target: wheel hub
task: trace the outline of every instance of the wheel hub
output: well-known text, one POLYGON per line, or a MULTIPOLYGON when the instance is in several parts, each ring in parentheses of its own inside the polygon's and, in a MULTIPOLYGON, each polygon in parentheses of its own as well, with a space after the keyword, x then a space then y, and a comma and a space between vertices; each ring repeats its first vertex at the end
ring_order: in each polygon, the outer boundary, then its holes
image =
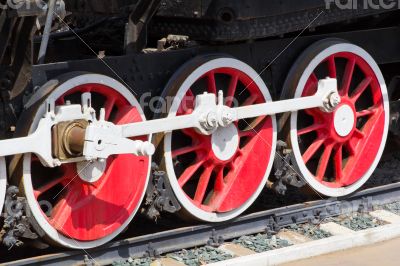
POLYGON ((238 131, 235 125, 233 123, 227 127, 219 127, 213 134, 211 140, 212 150, 217 159, 222 161, 226 161, 232 158, 235 154, 239 146, 239 138, 238 131))
POLYGON ((78 173, 78 175, 81 179, 83 181, 89 183, 94 183, 100 180, 100 179, 104 174, 107 165, 106 160, 96 160, 92 162, 85 162, 87 161, 77 163, 76 165, 78 173))
POLYGON ((339 136, 344 137, 348 136, 352 131, 354 129, 355 123, 355 114, 353 110, 349 105, 345 104, 338 107, 339 108, 335 111, 334 118, 334 128, 336 132, 339 136))
MULTIPOLYGON (((81 119, 75 119, 75 120, 58 123, 52 128, 52 152, 55 157, 61 161, 81 157, 83 154, 83 150, 85 138, 85 130, 88 124, 88 121, 81 119)), ((79 110, 82 108, 80 105, 76 105, 75 108, 79 110)))

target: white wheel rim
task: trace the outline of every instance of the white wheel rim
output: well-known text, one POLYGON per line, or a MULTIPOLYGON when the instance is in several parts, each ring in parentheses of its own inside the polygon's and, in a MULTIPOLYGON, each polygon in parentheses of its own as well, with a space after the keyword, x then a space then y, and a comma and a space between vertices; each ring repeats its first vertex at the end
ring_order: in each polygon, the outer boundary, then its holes
MULTIPOLYGON (((132 220, 140 206, 139 204, 127 220, 115 231, 111 234, 101 239, 90 241, 80 241, 66 237, 58 232, 55 228, 50 225, 44 216, 34 194, 30 171, 31 165, 31 154, 25 154, 23 162, 23 171, 24 169, 23 182, 24 190, 27 201, 32 214, 35 220, 41 228, 51 240, 65 247, 75 249, 88 249, 100 246, 110 241, 122 232, 129 224, 132 220)), ((133 106, 137 107, 141 114, 143 121, 145 121, 145 117, 137 100, 126 87, 119 82, 107 76, 96 74, 83 74, 67 81, 58 86, 48 97, 55 99, 57 99, 70 90, 80 85, 85 84, 96 83, 105 85, 117 91, 133 106)), ((39 109, 35 117, 30 130, 36 128, 41 116, 45 111, 45 107, 43 104, 39 109)), ((146 184, 148 183, 151 167, 151 162, 149 165, 146 184)), ((38 90, 39 95, 43 95, 47 92, 38 90)), ((146 189, 144 189, 140 199, 143 199, 146 189)), ((29 105, 35 104, 33 100, 29 105)), ((43 86, 42 89, 47 88, 47 86, 43 86)), ((149 136, 149 140, 151 140, 151 136, 149 136)), ((37 100, 41 98, 40 97, 34 100, 37 100)), ((53 83, 55 81, 49 81, 53 83)))
MULTIPOLYGON (((275 116, 271 116, 273 124, 273 139, 270 158, 263 180, 258 189, 241 207, 229 212, 223 213, 213 213, 204 211, 193 204, 188 198, 179 185, 175 172, 171 150, 172 133, 165 133, 164 144, 164 154, 167 173, 168 178, 175 195, 185 210, 186 210, 194 217, 202 221, 211 222, 220 222, 232 219, 244 212, 256 199, 259 195, 267 182, 273 164, 273 160, 275 152, 277 135, 276 128, 276 121, 275 116)), ((219 58, 207 62, 199 67, 188 76, 179 89, 171 106, 168 117, 175 117, 180 105, 180 101, 185 95, 190 86, 204 74, 213 69, 226 67, 239 70, 247 74, 259 88, 266 101, 273 101, 265 84, 258 74, 248 65, 238 60, 230 58, 219 58)))
POLYGON ((386 84, 382 74, 374 59, 363 49, 355 45, 347 43, 342 43, 333 45, 322 51, 312 60, 303 73, 296 88, 295 98, 300 98, 309 76, 311 75, 314 70, 323 60, 331 55, 344 51, 352 53, 357 55, 364 59, 374 71, 379 82, 384 102, 385 118, 385 124, 384 131, 380 147, 373 163, 365 174, 356 182, 350 186, 337 188, 331 188, 323 185, 316 180, 303 161, 298 141, 297 122, 298 113, 293 111, 290 121, 290 135, 293 152, 295 156, 300 173, 311 187, 316 191, 326 196, 335 197, 339 197, 348 195, 354 192, 362 186, 370 177, 376 168, 383 153, 387 137, 389 125, 389 102, 386 84))
POLYGON ((4 157, 0 157, 0 215, 2 214, 4 203, 5 205, 5 201, 7 186, 7 172, 5 159, 4 157))

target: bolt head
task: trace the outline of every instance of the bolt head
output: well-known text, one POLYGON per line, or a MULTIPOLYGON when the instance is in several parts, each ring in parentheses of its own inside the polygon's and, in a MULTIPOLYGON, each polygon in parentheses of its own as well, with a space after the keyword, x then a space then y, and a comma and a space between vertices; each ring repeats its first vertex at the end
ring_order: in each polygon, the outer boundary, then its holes
POLYGON ((340 104, 341 100, 340 95, 339 97, 338 93, 332 93, 330 96, 329 102, 330 100, 330 105, 333 107, 335 107, 340 104))
POLYGON ((218 119, 216 113, 212 112, 208 114, 207 119, 207 123, 209 127, 214 128, 218 125, 217 124, 218 119))
POLYGON ((233 121, 233 117, 231 113, 230 112, 226 112, 223 114, 223 118, 222 118, 224 122, 229 123, 231 123, 233 121))

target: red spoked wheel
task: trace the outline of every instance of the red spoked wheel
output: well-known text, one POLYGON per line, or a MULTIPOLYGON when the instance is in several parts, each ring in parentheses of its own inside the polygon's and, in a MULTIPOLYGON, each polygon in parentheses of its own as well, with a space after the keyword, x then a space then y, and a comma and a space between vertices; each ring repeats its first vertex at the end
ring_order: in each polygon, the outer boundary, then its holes
MULTIPOLYGON (((131 155, 117 155, 109 157, 106 161, 84 161, 77 163, 68 163, 55 168, 48 168, 43 166, 36 156, 28 154, 23 156, 23 173, 22 182, 27 201, 35 222, 44 233, 46 238, 59 245, 71 248, 92 248, 103 244, 109 241, 118 234, 129 224, 139 207, 144 195, 148 181, 150 168, 150 158, 131 155)), ((139 122, 145 120, 141 107, 128 89, 118 82, 106 76, 94 74, 81 74, 71 76, 54 86, 46 98, 35 104, 28 110, 33 119, 30 125, 30 131, 34 130, 45 109, 42 102, 48 99, 56 99, 56 106, 67 104, 81 104, 81 95, 86 92, 91 92, 92 107, 99 113, 100 108, 105 108, 105 117, 108 121, 119 124, 139 122)), ((49 87, 44 85, 41 92, 46 91, 49 87)), ((146 136, 141 139, 150 138, 146 136)))
MULTIPOLYGON (((171 133, 166 133, 162 144, 163 168, 166 172, 171 186, 185 213, 198 220, 214 222, 227 220, 237 216, 249 207, 262 190, 269 176, 274 156, 276 141, 276 126, 275 117, 268 117, 240 121, 225 128, 220 128, 210 136, 203 135, 193 129, 176 130, 171 133)), ((195 59, 184 66, 172 78, 165 91, 165 97, 175 97, 168 111, 168 117, 190 114, 194 110, 196 96, 205 92, 216 94, 220 90, 224 91, 226 105, 230 106, 237 105, 241 106, 272 101, 269 93, 264 83, 253 69, 239 60, 229 58, 204 57, 195 59)))
POLYGON ((287 88, 296 97, 303 97, 315 94, 318 84, 318 80, 327 77, 336 78, 338 82, 338 88, 341 98, 341 102, 332 113, 326 113, 317 108, 297 112, 292 114, 290 122, 290 141, 300 173, 314 190, 327 196, 345 196, 360 188, 368 179, 376 168, 382 154, 386 141, 388 130, 389 109, 387 91, 384 79, 376 63, 368 53, 359 47, 351 44, 334 41, 322 41, 309 48, 295 65, 288 77, 287 88), (299 79, 292 78, 299 73, 303 73, 299 79))

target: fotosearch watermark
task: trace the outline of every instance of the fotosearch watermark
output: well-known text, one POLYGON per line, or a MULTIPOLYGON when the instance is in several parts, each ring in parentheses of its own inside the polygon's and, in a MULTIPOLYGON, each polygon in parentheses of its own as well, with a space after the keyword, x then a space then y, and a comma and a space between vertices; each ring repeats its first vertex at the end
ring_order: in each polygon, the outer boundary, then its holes
MULTIPOLYGON (((148 110, 155 114, 168 114, 169 111, 174 105, 179 104, 179 111, 182 115, 182 113, 188 113, 192 112, 195 106, 196 99, 196 95, 187 95, 183 97, 171 96, 162 97, 160 96, 153 96, 151 92, 145 92, 139 97, 138 101, 142 109, 148 110)), ((243 101, 239 101, 236 97, 224 97, 224 104, 228 103, 232 107, 240 107, 243 103, 243 101)))
POLYGON ((342 10, 361 9, 370 9, 377 10, 381 9, 385 10, 396 9, 394 8, 400 9, 400 0, 325 0, 326 5, 326 9, 337 8, 342 10))
POLYGON ((0 9, 10 9, 17 10, 23 8, 28 10, 33 9, 38 9, 36 8, 43 9, 47 9, 47 3, 42 0, 8 0, 0 2, 0 9))

